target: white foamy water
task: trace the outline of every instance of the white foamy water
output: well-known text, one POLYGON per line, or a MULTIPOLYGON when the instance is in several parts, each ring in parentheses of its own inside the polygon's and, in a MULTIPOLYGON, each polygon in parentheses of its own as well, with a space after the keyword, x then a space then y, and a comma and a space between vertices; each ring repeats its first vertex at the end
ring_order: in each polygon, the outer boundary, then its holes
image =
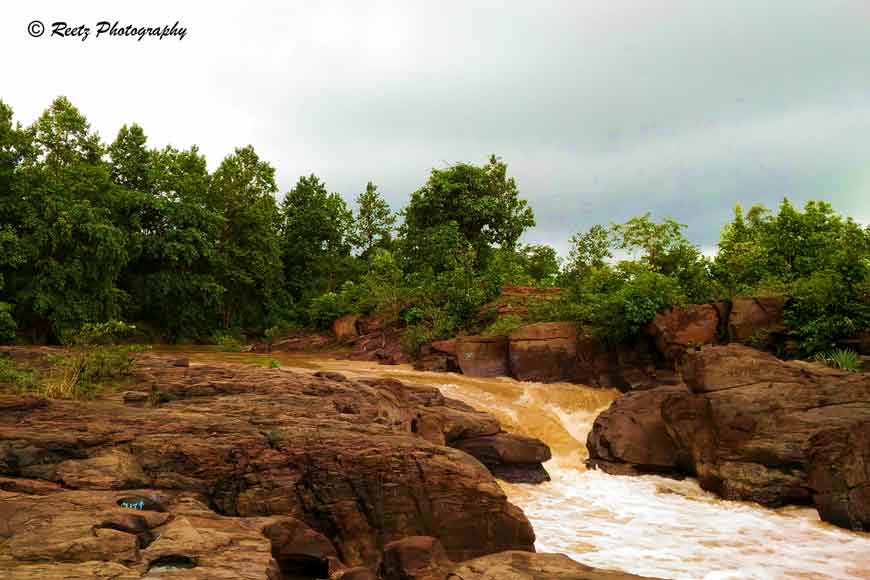
POLYGON ((754 504, 721 500, 701 489, 694 480, 677 481, 655 476, 619 477, 585 469, 586 437, 596 416, 617 396, 617 392, 575 385, 524 383, 505 378, 487 379, 412 371, 409 367, 385 367, 369 363, 320 359, 307 355, 277 355, 286 364, 306 369, 321 368, 368 376, 377 375, 440 387, 444 394, 496 415, 507 430, 537 437, 551 445, 554 457, 545 465, 553 481, 539 485, 516 485, 500 482, 511 501, 523 509, 536 531, 538 551, 563 553, 580 562, 601 568, 621 570, 651 577, 700 580, 870 579, 870 534, 852 532, 821 522, 813 508, 767 509, 754 504))

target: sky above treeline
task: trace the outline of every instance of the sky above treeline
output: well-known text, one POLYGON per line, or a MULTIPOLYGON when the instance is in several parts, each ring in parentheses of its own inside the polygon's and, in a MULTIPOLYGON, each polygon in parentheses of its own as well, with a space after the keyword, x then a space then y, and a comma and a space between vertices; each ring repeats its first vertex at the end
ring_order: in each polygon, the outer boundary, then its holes
POLYGON ((538 225, 525 236, 525 242, 551 244, 564 254, 572 233, 651 211, 657 217, 672 216, 688 225, 688 237, 710 252, 735 203, 776 206, 784 195, 801 204, 808 199, 826 199, 840 212, 870 224, 870 3, 866 0, 732 0, 724 3, 689 0, 446 1, 442 0, 234 2, 31 2, 6 4, 0 24, 0 54, 4 54, 0 98, 13 107, 18 121, 29 125, 57 95, 67 95, 108 142, 124 122, 141 124, 154 147, 199 145, 212 169, 235 147, 250 144, 275 167, 282 194, 303 174, 315 173, 350 203, 371 179, 396 210, 423 184, 430 170, 460 161, 482 163, 492 153, 503 157, 535 211, 538 225), (143 27, 184 26, 185 38, 95 36, 98 21, 143 27), (89 38, 52 36, 54 21, 91 28, 89 38), (44 22, 45 33, 36 39, 27 33, 32 20, 44 22))

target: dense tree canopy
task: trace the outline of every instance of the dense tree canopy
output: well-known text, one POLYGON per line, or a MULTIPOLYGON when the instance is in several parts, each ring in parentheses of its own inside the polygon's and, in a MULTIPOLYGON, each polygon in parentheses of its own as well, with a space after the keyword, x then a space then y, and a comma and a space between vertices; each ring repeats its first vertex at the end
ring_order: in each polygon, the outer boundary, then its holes
MULTIPOLYGON (((758 205, 745 212, 738 205, 733 220, 723 227, 716 257, 706 257, 685 237, 683 224, 645 214, 620 224, 597 225, 571 238, 570 253, 564 267, 553 247, 519 243, 536 219, 503 161, 493 156, 483 166, 461 163, 434 170, 397 215, 370 181, 356 199, 356 213, 316 175, 302 176, 279 203, 274 168, 249 146, 236 149, 211 173, 197 147, 151 149, 145 131, 136 124, 124 125, 107 146, 68 99, 60 97, 29 127, 15 123, 11 109, 0 101, 0 341, 62 341, 81 328, 118 319, 133 322, 156 340, 215 340, 243 332, 269 335, 293 325, 326 327, 344 313, 374 313, 405 328, 406 346, 412 353, 424 342, 463 331, 482 331, 481 307, 498 295, 504 284, 565 287, 568 291, 529 310, 531 320, 578 320, 613 341, 633 336, 663 308, 742 295, 774 294, 785 299, 789 334, 806 354, 829 348, 838 340, 870 327, 870 230, 838 214, 824 201, 809 202, 801 211, 785 200, 774 213, 758 205)), ((514 323, 492 323, 503 330, 514 323)))

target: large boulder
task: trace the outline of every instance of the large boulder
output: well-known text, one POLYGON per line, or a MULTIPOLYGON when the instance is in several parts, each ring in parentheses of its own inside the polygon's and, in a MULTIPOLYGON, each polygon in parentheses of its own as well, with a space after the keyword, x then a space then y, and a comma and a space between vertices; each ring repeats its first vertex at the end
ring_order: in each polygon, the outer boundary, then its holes
POLYGON ((661 388, 634 394, 624 403, 617 402, 597 419, 589 438, 590 463, 608 470, 616 464, 618 472, 648 471, 649 458, 664 450, 659 466, 675 474, 696 475, 702 487, 729 499, 754 501, 770 506, 813 503, 824 520, 856 530, 870 530, 870 402, 870 374, 847 373, 800 361, 784 362, 767 353, 736 344, 687 353, 683 374, 687 388, 661 388), (631 425, 645 425, 644 435, 632 436, 631 425), (629 438, 622 445, 612 444, 618 437, 629 438))
POLYGON ((504 337, 470 336, 464 336, 457 339, 456 344, 456 356, 462 373, 471 376, 488 377, 509 375, 508 352, 508 340, 504 337))
POLYGON ((520 380, 545 382, 574 381, 577 375, 577 351, 578 329, 576 324, 568 322, 556 322, 552 323, 539 323, 523 326, 509 335, 509 362, 511 375, 520 380))
POLYGON ((785 302, 782 298, 770 297, 741 297, 732 300, 732 306, 728 321, 728 335, 730 340, 735 342, 758 341, 766 341, 767 336, 772 333, 782 332, 785 328, 783 324, 782 317, 785 302))
POLYGON ((701 305, 677 306, 656 315, 652 322, 647 325, 646 332, 654 338, 657 349, 667 360, 680 360, 687 349, 719 342, 720 334, 728 317, 723 319, 720 313, 722 305, 703 304, 701 305))
POLYGON ((541 464, 551 459, 551 452, 548 446, 538 439, 509 433, 495 434, 463 439, 455 443, 455 447, 468 453, 486 465, 495 476, 516 483, 540 483, 551 479, 541 464))
POLYGON ((332 373, 307 374, 242 365, 197 364, 183 369, 155 356, 144 356, 128 391, 154 392, 157 406, 125 405, 121 395, 90 404, 6 396, 0 401, 0 567, 11 578, 62 577, 138 577, 171 567, 183 567, 184 578, 233 578, 325 577, 344 566, 378 570, 385 544, 411 535, 439 538, 448 556, 457 561, 508 549, 533 550, 534 532, 522 512, 510 503, 484 465, 456 447, 465 439, 499 433, 500 427, 493 417, 443 397, 437 389, 382 379, 363 381, 332 373))
POLYGON ((646 473, 656 473, 675 474, 680 472, 679 450, 669 434, 661 413, 662 403, 672 394, 685 388, 672 386, 624 394, 615 400, 610 407, 597 417, 587 438, 587 447, 589 454, 589 466, 617 475, 636 475, 646 473))

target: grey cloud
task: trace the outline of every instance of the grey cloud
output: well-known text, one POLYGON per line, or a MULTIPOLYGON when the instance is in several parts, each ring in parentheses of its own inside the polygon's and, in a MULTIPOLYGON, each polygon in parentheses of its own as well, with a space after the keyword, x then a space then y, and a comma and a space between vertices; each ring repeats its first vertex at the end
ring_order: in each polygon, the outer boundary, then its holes
POLYGON ((870 6, 865 0, 736 2, 649 1, 436 2, 419 0, 387 2, 263 2, 244 5, 162 2, 120 8, 117 3, 97 2, 72 10, 65 1, 10 5, 0 29, 0 50, 13 56, 0 95, 28 122, 58 94, 67 94, 108 140, 123 122, 142 123, 154 145, 199 143, 213 166, 235 146, 250 143, 276 167, 283 191, 300 175, 315 172, 350 201, 369 179, 376 181, 397 209, 425 179, 430 168, 457 161, 482 162, 491 152, 505 157, 538 216, 538 226, 526 235, 529 242, 551 243, 564 253, 569 235, 594 224, 622 220, 649 210, 688 223, 691 238, 710 249, 735 202, 775 205, 784 194, 799 203, 812 198, 828 199, 841 211, 870 223, 870 70, 868 66, 870 6), (121 20, 181 20, 191 31, 182 43, 78 43, 25 37, 25 25, 36 16, 48 21, 58 14, 94 22, 110 13, 121 20))

